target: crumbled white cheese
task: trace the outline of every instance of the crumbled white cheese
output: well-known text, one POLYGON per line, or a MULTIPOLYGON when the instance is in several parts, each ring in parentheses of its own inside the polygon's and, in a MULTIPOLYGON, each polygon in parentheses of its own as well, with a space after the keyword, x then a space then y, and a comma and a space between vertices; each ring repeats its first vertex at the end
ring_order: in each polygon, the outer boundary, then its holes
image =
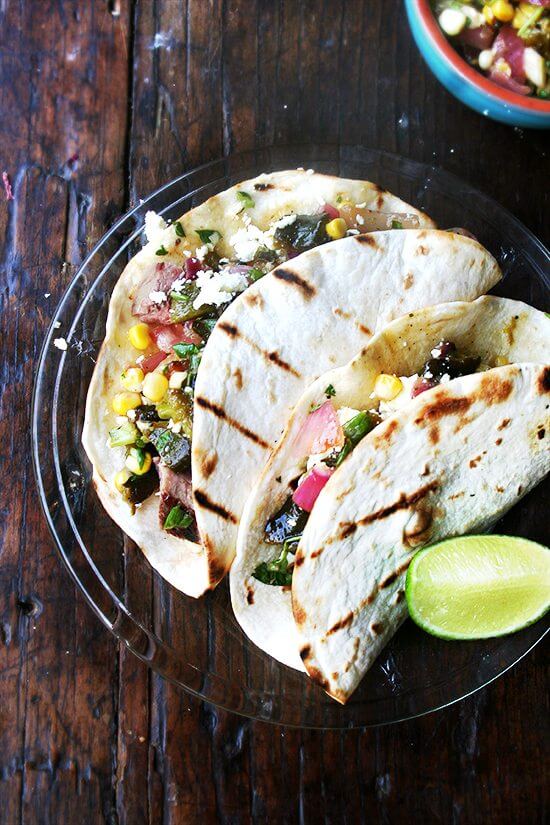
POLYGON ((358 214, 356 214, 356 221, 359 226, 364 225, 365 221, 362 215, 358 214))
POLYGON ((135 421, 136 419, 136 411, 135 409, 131 409, 127 411, 126 417, 131 421, 135 421))
POLYGON ((128 418, 124 415, 118 415, 116 416, 115 417, 115 423, 120 426, 127 424, 128 418))
POLYGON ((54 346, 60 350, 65 351, 67 350, 68 346, 67 341, 63 338, 56 338, 53 342, 54 346))
POLYGON ((343 427, 347 423, 359 413, 359 410, 352 408, 347 407, 343 406, 345 407, 340 407, 337 411, 337 415, 340 423, 343 427))
POLYGON ((378 412, 383 416, 391 415, 391 414, 407 405, 410 401, 412 396, 412 389, 414 384, 418 377, 416 373, 410 376, 400 376, 400 380, 403 386, 402 390, 390 401, 380 401, 378 412))
POLYGON ((524 70, 527 77, 533 84, 539 88, 545 87, 547 74, 545 61, 541 54, 531 47, 527 47, 524 51, 523 59, 524 65, 524 70))
POLYGON ((355 204, 355 207, 358 209, 366 208, 367 205, 365 200, 365 202, 355 204))
POLYGON ((173 372, 169 379, 169 389, 180 389, 184 383, 187 377, 187 371, 179 371, 177 372, 173 372))
POLYGON ((289 214, 291 215, 286 215, 282 217, 273 224, 272 229, 283 228, 292 224, 296 221, 297 214, 289 214))
POLYGON ((240 229, 229 239, 229 243, 234 247, 237 258, 241 261, 246 262, 252 261, 255 256, 259 246, 265 246, 272 249, 272 235, 261 230, 253 224, 249 224, 246 228, 240 229))
POLYGON ((451 380, 449 374, 443 374, 440 379, 440 383, 443 384, 447 383, 451 380))
POLYGON ((209 252, 213 250, 213 244, 208 243, 198 247, 195 251, 195 256, 198 260, 203 261, 206 256, 209 252))
POLYGON ((149 298, 153 303, 157 304, 161 304, 167 300, 167 296, 165 292, 161 291, 151 291, 149 294, 149 298))
POLYGON ((155 212, 150 210, 145 214, 145 234, 148 242, 161 245, 164 239, 164 234, 167 227, 166 221, 159 215, 155 212))
POLYGON ((356 229, 348 229, 346 233, 346 235, 351 236, 360 234, 360 231, 356 229))
POLYGON ((205 305, 214 305, 218 306, 229 301, 232 296, 245 290, 248 284, 247 280, 243 274, 236 272, 223 271, 219 273, 215 273, 211 270, 200 271, 197 275, 196 285, 200 290, 192 305, 196 310, 205 305))

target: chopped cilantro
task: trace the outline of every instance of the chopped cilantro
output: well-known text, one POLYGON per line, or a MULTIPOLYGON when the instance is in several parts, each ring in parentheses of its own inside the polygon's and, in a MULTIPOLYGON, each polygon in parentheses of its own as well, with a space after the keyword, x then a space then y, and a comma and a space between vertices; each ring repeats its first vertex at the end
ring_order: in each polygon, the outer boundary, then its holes
POLYGON ((164 523, 164 529, 169 530, 175 528, 187 528, 192 522, 192 517, 181 505, 177 505, 172 507, 164 523))
POLYGON ((203 244, 209 244, 216 245, 221 238, 221 234, 217 231, 213 229, 197 229, 196 232, 203 244))
POLYGON ((301 537, 300 535, 284 541, 280 556, 269 562, 262 562, 257 566, 253 572, 253 577, 265 584, 276 586, 290 586, 292 582, 292 571, 288 559, 289 545, 298 543, 301 537))
POLYGON ((199 352, 199 348, 195 344, 185 343, 179 343, 173 345, 173 349, 177 356, 183 359, 191 357, 199 352))
POLYGON ((164 256, 168 254, 168 250, 167 250, 163 244, 159 249, 157 249, 155 254, 158 256, 164 256))
POLYGON ((392 220, 391 224, 391 228, 394 229, 403 229, 403 225, 400 221, 396 220, 392 220))
POLYGON ((546 99, 550 98, 550 91, 546 89, 540 89, 537 91, 537 95, 539 98, 546 99))
POLYGON ((327 398, 330 398, 335 396, 336 395, 336 391, 333 385, 329 384, 325 389, 324 393, 327 398))
POLYGON ((176 221, 174 224, 175 231, 177 236, 180 237, 185 237, 185 232, 183 228, 182 224, 180 221, 176 221))
POLYGON ((237 198, 242 206, 240 211, 243 211, 245 209, 254 207, 254 200, 251 195, 246 192, 242 191, 237 191, 237 198))
POLYGON ((253 283, 262 278, 265 274, 263 271, 257 268, 253 268, 249 271, 248 276, 251 282, 253 283))

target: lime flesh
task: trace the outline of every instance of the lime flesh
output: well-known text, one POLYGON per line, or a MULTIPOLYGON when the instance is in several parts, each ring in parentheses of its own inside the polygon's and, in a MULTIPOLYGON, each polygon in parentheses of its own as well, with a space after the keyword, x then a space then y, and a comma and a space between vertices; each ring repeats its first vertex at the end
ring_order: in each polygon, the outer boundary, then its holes
POLYGON ((406 583, 406 596, 410 615, 417 624, 431 634, 448 639, 480 639, 503 635, 519 630, 540 618, 550 608, 550 548, 522 538, 493 535, 454 537, 427 548, 416 555, 408 569, 406 583))

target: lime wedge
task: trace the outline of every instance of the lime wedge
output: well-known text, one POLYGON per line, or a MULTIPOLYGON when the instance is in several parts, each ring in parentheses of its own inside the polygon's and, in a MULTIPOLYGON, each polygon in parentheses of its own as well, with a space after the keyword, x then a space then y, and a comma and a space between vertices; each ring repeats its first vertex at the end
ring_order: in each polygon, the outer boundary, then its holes
POLYGON ((427 548, 416 555, 409 567, 406 582, 406 598, 411 617, 418 625, 431 634, 446 639, 481 639, 512 633, 538 620, 550 608, 550 548, 522 538, 494 535, 481 535, 452 538, 427 548))

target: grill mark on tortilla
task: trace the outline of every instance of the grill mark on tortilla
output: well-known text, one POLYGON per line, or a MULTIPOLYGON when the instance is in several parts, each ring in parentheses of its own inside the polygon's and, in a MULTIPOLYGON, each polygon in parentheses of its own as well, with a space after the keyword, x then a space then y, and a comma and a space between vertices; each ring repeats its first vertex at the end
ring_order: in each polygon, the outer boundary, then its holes
POLYGON ((244 301, 251 306, 258 306, 260 309, 264 307, 265 303, 262 295, 258 292, 248 289, 244 294, 244 301))
POLYGON ((487 373, 481 378, 480 399, 490 404, 503 403, 509 397, 513 390, 513 386, 511 380, 503 380, 487 373))
POLYGON ((405 595, 405 594, 404 590, 398 590, 396 594, 394 599, 394 603, 396 604, 400 603, 403 599, 405 595))
POLYGON ((261 437, 239 422, 226 414, 222 407, 198 395, 195 399, 195 403, 202 408, 208 410, 221 420, 227 421, 228 425, 236 429, 247 438, 265 449, 269 449, 270 445, 261 437))
MULTIPOLYGON (((275 364, 281 368, 299 378, 301 377, 300 373, 280 356, 278 352, 274 351, 269 352, 263 349, 255 342, 240 332, 236 325, 226 322, 218 323, 218 328, 232 338, 239 338, 245 342, 265 359, 275 364)), ((242 387, 242 373, 240 373, 241 382, 242 387)))
POLYGON ((507 418, 508 419, 503 419, 503 420, 497 428, 499 431, 508 427, 511 422, 511 419, 507 418))
POLYGON ((368 246, 370 246, 374 249, 378 249, 378 245, 375 238, 369 234, 361 235, 355 237, 358 243, 368 246))
MULTIPOLYGON (((369 336, 373 335, 372 331, 366 326, 361 323, 358 319, 354 318, 354 323, 360 331, 369 336)), ((337 307, 333 310, 333 314, 337 316, 342 318, 349 319, 353 318, 352 313, 347 312, 337 307)))
POLYGON ((455 398, 439 394, 433 402, 425 406, 420 416, 416 418, 414 423, 418 425, 427 420, 430 421, 438 419, 448 415, 456 415, 465 411, 472 405, 472 400, 465 397, 459 398, 455 398))
POLYGON ((407 290, 411 288, 414 282, 414 277, 412 273, 408 272, 405 277, 403 283, 404 289, 407 290))
POLYGON ((421 244, 417 249, 415 252, 415 255, 420 255, 424 256, 428 255, 429 251, 429 249, 425 246, 421 244))
POLYGON ((497 446, 500 446, 502 443, 503 439, 501 438, 497 438, 495 442, 496 447, 497 446))
POLYGON ((429 439, 432 444, 435 445, 439 442, 440 438, 440 432, 437 424, 431 427, 429 431, 429 439))
POLYGON ((241 370, 238 368, 234 371, 233 375, 235 382, 235 383, 237 390, 241 390, 243 386, 243 378, 241 370))
POLYGON ((237 517, 221 505, 211 500, 204 491, 196 490, 194 493, 194 498, 198 505, 220 516, 223 520, 230 521, 235 524, 237 523, 237 517))
POLYGON ((304 563, 305 557, 298 551, 297 556, 296 554, 294 563, 295 567, 299 567, 304 563))
POLYGON ((370 628, 373 634, 375 635, 379 635, 383 632, 384 628, 383 624, 380 622, 375 622, 371 624, 370 628))
POLYGON ((381 212, 382 207, 384 204, 384 192, 382 191, 378 194, 377 199, 377 207, 381 212))
POLYGON ((359 526, 365 526, 375 521, 381 520, 388 517, 401 509, 405 509, 419 502, 439 486, 439 482, 435 480, 424 486, 413 493, 409 495, 402 493, 398 499, 390 505, 366 516, 360 519, 356 523, 350 522, 341 524, 340 538, 344 538, 354 533, 359 526))
POLYGON ((350 319, 352 316, 352 314, 341 309, 337 307, 333 309, 333 314, 339 317, 345 318, 346 319, 350 319))
POLYGON ((312 298, 316 293, 316 289, 309 283, 299 275, 289 268, 279 267, 272 272, 273 277, 277 279, 285 282, 290 285, 294 285, 300 289, 306 299, 312 298))
POLYGON ((250 605, 254 604, 254 591, 252 588, 248 588, 247 593, 246 599, 248 604, 250 605))
POLYGON ((542 372, 539 376, 537 384, 538 388, 540 394, 542 394, 550 392, 550 367, 545 367, 542 372))
POLYGON ((545 429, 544 427, 540 427, 537 431, 537 436, 539 440, 540 440, 544 439, 545 435, 545 429))
POLYGON ((265 183, 259 182, 255 184, 254 185, 254 189, 257 191, 266 191, 275 187, 270 183, 265 183))
POLYGON ((378 587, 379 591, 380 590, 384 589, 394 582, 402 573, 406 571, 412 560, 412 556, 402 564, 394 571, 387 576, 380 583, 378 587))
POLYGON ((218 461, 218 457, 217 453, 213 452, 203 456, 200 462, 202 474, 207 479, 214 471, 217 465, 218 461))
POLYGON ((355 322, 359 330, 365 334, 369 336, 373 335, 372 331, 366 326, 356 320, 355 322))
POLYGON ((207 546, 208 567, 210 590, 214 590, 217 585, 224 577, 227 571, 226 566, 217 559, 213 552, 213 547, 208 537, 203 540, 203 544, 207 546))
POLYGON ((293 600, 293 613, 295 621, 299 625, 304 624, 307 617, 305 611, 301 605, 297 601, 293 600))
POLYGON ((351 611, 345 616, 339 620, 327 631, 326 636, 327 637, 345 628, 351 624, 353 620, 353 612, 351 611))

